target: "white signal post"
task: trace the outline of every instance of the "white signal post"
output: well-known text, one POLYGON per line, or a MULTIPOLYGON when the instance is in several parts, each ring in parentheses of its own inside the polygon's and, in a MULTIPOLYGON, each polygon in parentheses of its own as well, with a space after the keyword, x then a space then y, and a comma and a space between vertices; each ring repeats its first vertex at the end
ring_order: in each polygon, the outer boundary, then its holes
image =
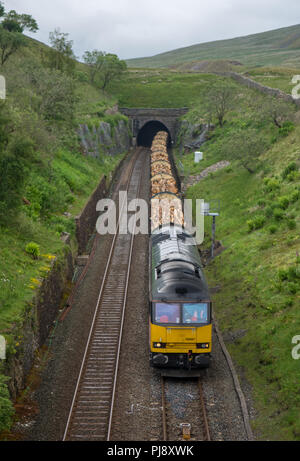
POLYGON ((208 203, 204 203, 204 207, 202 209, 204 216, 210 216, 213 218, 212 225, 212 239, 211 256, 212 260, 214 257, 215 242, 216 236, 216 218, 220 216, 220 213, 216 213, 210 212, 210 204, 208 203))

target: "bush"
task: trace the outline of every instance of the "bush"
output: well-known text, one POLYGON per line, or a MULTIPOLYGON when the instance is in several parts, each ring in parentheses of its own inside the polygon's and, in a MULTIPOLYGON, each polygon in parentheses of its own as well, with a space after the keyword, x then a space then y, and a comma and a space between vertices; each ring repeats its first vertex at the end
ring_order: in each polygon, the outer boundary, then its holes
POLYGON ((293 123, 289 121, 285 121, 282 125, 282 126, 279 130, 279 135, 283 137, 285 137, 289 135, 295 128, 294 124, 293 123))
POLYGON ((284 210, 286 210, 289 206, 289 197, 285 196, 283 196, 278 199, 279 207, 284 210))
POLYGON ((273 235, 274 234, 277 232, 278 228, 276 225, 271 225, 269 228, 269 233, 273 235))
POLYGON ((34 144, 30 139, 24 138, 21 136, 17 136, 8 147, 6 152, 1 153, 0 162, 0 196, 1 210, 3 214, 13 211, 21 205, 21 199, 24 182, 30 163, 34 157, 34 144))
POLYGON ((247 221, 248 229, 249 232, 251 232, 255 230, 260 229, 264 226, 265 222, 265 218, 262 216, 258 216, 252 220, 247 221))
POLYGON ((73 219, 68 219, 67 217, 61 216, 54 216, 50 218, 48 222, 51 227, 57 232, 61 234, 62 232, 66 232, 72 234, 74 234, 76 229, 75 220, 73 219))
POLYGON ((11 401, 9 397, 9 392, 7 386, 7 384, 8 378, 2 375, 0 375, 0 432, 9 430, 11 426, 14 413, 14 409, 11 401))
POLYGON ((259 199, 257 203, 259 205, 257 206, 264 207, 266 205, 266 201, 263 199, 259 199))
POLYGON ((295 190, 294 193, 293 191, 289 197, 289 201, 292 203, 294 203, 298 201, 300 196, 300 192, 299 190, 295 190))
POLYGON ((287 281, 288 279, 288 271, 285 269, 279 269, 278 274, 279 280, 283 282, 283 281, 287 281))
POLYGON ((291 231, 292 230, 296 229, 297 225, 295 220, 293 219, 289 219, 287 225, 288 223, 288 227, 291 231))
POLYGON ((275 208, 274 211, 274 216, 275 220, 279 221, 283 219, 285 215, 283 210, 281 209, 275 208))
POLYGON ((298 168, 296 163, 294 162, 292 162, 286 167, 282 173, 282 178, 285 179, 287 178, 289 174, 295 171, 297 171, 298 168))
POLYGON ((27 244, 25 249, 26 253, 32 256, 34 260, 35 259, 39 259, 38 258, 40 255, 40 249, 39 245, 33 242, 32 242, 28 244, 27 244))
POLYGON ((293 282, 289 282, 287 285, 287 288, 288 292, 294 295, 297 294, 297 293, 300 289, 300 288, 299 284, 293 282))
POLYGON ((275 191, 280 189, 280 183, 278 179, 274 178, 265 178, 264 183, 266 191, 269 192, 275 191))
POLYGON ((29 77, 35 86, 38 97, 39 112, 41 113, 45 120, 53 121, 59 121, 72 122, 74 118, 75 106, 77 99, 75 92, 75 80, 71 77, 57 70, 50 70, 43 68, 31 70, 29 77))
POLYGON ((299 173, 298 171, 294 171, 292 172, 287 176, 287 180, 290 182, 294 182, 298 180, 299 178, 299 173))
POLYGON ((271 218, 273 215, 273 207, 271 206, 269 206, 265 208, 265 214, 267 218, 271 218))

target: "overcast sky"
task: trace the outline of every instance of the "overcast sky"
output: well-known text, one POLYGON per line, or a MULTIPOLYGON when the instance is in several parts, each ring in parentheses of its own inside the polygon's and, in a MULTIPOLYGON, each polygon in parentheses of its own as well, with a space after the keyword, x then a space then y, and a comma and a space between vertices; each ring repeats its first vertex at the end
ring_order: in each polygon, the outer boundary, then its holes
POLYGON ((32 36, 47 44, 50 32, 59 27, 62 32, 70 33, 70 37, 74 42, 75 55, 80 58, 85 50, 97 49, 118 54, 121 59, 149 56, 182 47, 204 42, 236 37, 292 25, 300 23, 300 0, 294 0, 108 0, 2 0, 7 10, 14 9, 18 12, 30 14, 37 20, 40 30, 32 36))

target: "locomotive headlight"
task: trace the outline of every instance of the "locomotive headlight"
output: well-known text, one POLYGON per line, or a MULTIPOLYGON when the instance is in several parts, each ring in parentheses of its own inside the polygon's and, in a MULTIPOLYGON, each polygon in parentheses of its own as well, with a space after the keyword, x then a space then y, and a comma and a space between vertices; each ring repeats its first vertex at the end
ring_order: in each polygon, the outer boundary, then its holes
POLYGON ((208 343, 198 343, 197 345, 197 349, 208 349, 210 348, 210 344, 208 343))
POLYGON ((162 349, 166 348, 166 344, 163 343, 159 343, 155 342, 154 344, 153 342, 153 347, 158 349, 162 349))

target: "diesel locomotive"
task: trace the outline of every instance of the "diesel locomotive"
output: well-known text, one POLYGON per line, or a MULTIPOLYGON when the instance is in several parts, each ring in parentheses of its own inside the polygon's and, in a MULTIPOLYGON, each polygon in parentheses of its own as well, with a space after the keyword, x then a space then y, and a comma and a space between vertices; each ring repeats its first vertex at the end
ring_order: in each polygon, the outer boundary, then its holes
POLYGON ((167 150, 168 133, 159 132, 154 139, 151 150, 151 222, 152 228, 150 242, 150 281, 149 285, 150 299, 150 364, 154 367, 165 369, 184 370, 188 372, 209 366, 212 349, 212 305, 206 280, 204 275, 200 257, 195 240, 185 229, 182 202, 167 150))

